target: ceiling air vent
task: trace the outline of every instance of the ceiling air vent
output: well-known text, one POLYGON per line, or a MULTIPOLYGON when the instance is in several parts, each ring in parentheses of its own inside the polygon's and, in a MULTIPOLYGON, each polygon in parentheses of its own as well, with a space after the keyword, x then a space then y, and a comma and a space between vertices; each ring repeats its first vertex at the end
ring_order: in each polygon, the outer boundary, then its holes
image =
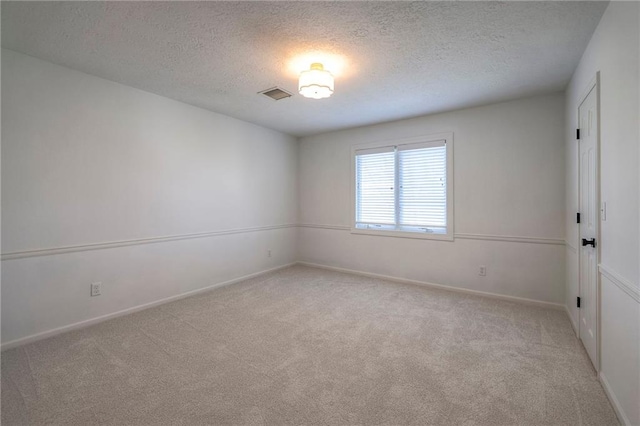
POLYGON ((291 97, 293 95, 292 94, 284 90, 277 87, 274 87, 257 93, 262 94, 274 100, 279 100, 291 97))

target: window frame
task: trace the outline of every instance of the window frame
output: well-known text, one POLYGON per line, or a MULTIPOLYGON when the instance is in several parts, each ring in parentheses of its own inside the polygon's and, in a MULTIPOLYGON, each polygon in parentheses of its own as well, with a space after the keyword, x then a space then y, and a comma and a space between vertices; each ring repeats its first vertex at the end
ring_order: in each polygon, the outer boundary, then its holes
MULTIPOLYGON (((392 237, 453 241, 454 237, 454 198, 453 149, 453 132, 446 132, 415 137, 380 141, 371 143, 354 145, 351 146, 351 167, 350 230, 352 234, 357 234, 392 237), (426 233, 395 229, 391 230, 383 230, 356 228, 356 205, 357 201, 356 186, 356 151, 360 150, 393 147, 400 145, 417 145, 436 142, 445 140, 446 154, 446 216, 447 220, 446 233, 426 233)), ((398 195, 397 188, 395 188, 396 200, 398 195)), ((398 172, 396 169, 396 176, 398 172)))

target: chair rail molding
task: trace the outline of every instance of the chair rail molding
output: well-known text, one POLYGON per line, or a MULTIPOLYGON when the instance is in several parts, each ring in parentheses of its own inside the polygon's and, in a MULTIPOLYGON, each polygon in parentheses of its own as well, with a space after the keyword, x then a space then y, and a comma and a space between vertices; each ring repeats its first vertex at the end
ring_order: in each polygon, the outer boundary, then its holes
MULTIPOLYGON (((470 239, 475 240, 498 241, 524 243, 537 244, 560 245, 565 245, 567 244, 564 239, 558 238, 539 238, 535 237, 513 236, 489 234, 454 233, 454 239, 470 239)), ((324 224, 312 224, 306 223, 297 225, 302 228, 307 228, 326 229, 344 231, 348 231, 352 230, 349 226, 324 224)))
POLYGON ((480 240, 493 241, 514 242, 536 244, 561 245, 565 245, 564 239, 556 238, 540 238, 536 237, 514 236, 503 235, 483 234, 455 233, 453 238, 480 240))
POLYGON ((299 224, 298 227, 307 228, 327 229, 336 230, 346 231, 350 231, 351 228, 348 226, 340 225, 318 224, 299 224))
MULTIPOLYGON (((84 251, 114 248, 137 245, 166 242, 198 238, 205 238, 226 235, 282 229, 291 228, 301 228, 322 229, 342 231, 350 231, 350 227, 345 225, 317 224, 304 223, 306 224, 285 224, 242 228, 185 234, 103 242, 24 250, 2 253, 0 259, 3 261, 33 257, 46 256, 84 251)), ((567 245, 570 249, 574 247, 562 239, 483 234, 456 233, 453 238, 465 239, 508 242, 555 245, 567 245)))
POLYGON ((606 277, 614 284, 618 287, 624 292, 638 303, 640 303, 640 288, 619 274, 609 267, 603 264, 599 264, 599 270, 602 275, 606 277))
POLYGON ((0 257, 2 261, 33 257, 46 256, 84 251, 105 249, 136 245, 166 242, 198 238, 205 238, 219 236, 281 229, 292 228, 298 226, 295 224, 283 224, 281 225, 276 225, 242 228, 196 233, 135 239, 106 242, 84 244, 47 248, 35 249, 3 253, 0 257))

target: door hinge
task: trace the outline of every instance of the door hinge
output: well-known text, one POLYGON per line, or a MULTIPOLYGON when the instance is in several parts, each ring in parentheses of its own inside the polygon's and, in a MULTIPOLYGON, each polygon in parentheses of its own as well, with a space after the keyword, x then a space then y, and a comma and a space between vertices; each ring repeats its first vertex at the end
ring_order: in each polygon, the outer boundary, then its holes
POLYGON ((579 212, 578 211, 576 219, 578 224, 582 223, 581 222, 581 216, 579 212))
POLYGON ((580 308, 581 306, 581 298, 579 297, 577 297, 577 308, 580 308))
POLYGON ((578 129, 580 128, 576 129, 576 139, 580 140, 580 129, 578 129))

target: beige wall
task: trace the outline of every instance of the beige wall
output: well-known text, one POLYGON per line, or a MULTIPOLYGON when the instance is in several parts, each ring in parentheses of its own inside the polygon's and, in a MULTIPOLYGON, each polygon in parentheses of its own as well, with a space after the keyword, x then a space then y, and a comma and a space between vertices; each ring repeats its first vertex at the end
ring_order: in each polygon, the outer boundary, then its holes
POLYGON ((300 221, 303 225, 299 232, 299 259, 304 261, 493 293, 562 304, 564 297, 564 148, 563 144, 564 98, 561 93, 520 100, 302 138, 299 149, 299 179, 300 221), (439 133, 454 132, 454 242, 360 235, 350 234, 350 146, 358 144, 439 133), (487 277, 478 276, 479 265, 487 266, 487 277), (518 242, 499 240, 523 236, 518 242), (469 239, 469 235, 479 235, 481 239, 469 239))
POLYGON ((2 252, 2 341, 8 342, 147 303, 295 261, 295 226, 297 219, 297 141, 290 136, 6 50, 2 50, 2 252), (171 238, 148 244, 129 244, 130 240, 153 239, 229 230, 241 232, 186 239, 171 238), (24 258, 20 253, 43 249, 56 254, 63 248, 97 244, 99 249, 83 246, 69 253, 24 258), (89 298, 90 282, 103 282, 103 296, 89 298))

